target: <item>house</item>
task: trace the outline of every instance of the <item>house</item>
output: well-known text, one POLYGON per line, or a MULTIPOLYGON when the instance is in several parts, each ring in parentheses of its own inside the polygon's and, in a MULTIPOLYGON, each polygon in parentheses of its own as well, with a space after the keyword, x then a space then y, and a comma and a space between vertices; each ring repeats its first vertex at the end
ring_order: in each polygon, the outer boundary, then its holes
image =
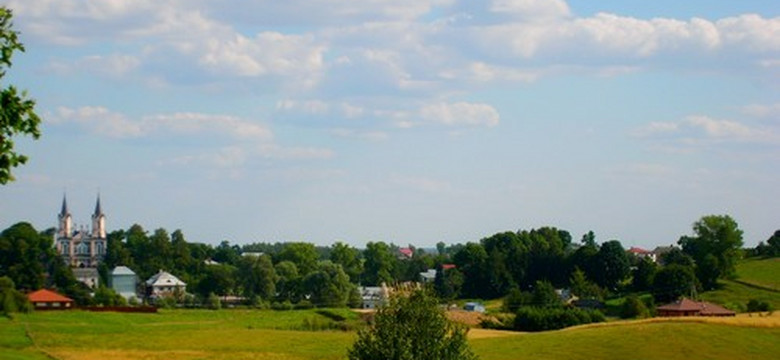
POLYGON ((160 269, 159 272, 146 281, 147 293, 154 298, 172 296, 176 293, 185 294, 186 284, 175 276, 160 269))
POLYGON ((411 259, 412 258, 414 254, 414 250, 413 249, 409 247, 404 247, 406 248, 399 248, 398 251, 399 254, 398 257, 401 260, 411 259))
POLYGON ((658 316, 668 317, 689 316, 735 316, 735 312, 724 308, 719 305, 703 301, 699 302, 684 298, 683 298, 677 301, 657 307, 656 310, 658 316))
POLYGON ((375 309, 384 304, 389 297, 390 290, 383 284, 379 287, 359 287, 358 289, 361 296, 362 302, 361 307, 364 309, 375 309))
POLYGON ((652 252, 654 254, 656 262, 663 265, 663 260, 662 262, 663 255, 671 251, 675 248, 674 244, 669 246, 659 246, 655 248, 652 252))
POLYGON ((204 260, 204 264, 208 266, 209 265, 220 265, 220 263, 209 258, 209 259, 204 260))
POLYGON ((45 289, 41 289, 27 294, 28 299, 36 310, 64 310, 73 308, 74 304, 73 300, 54 291, 45 289))
POLYGON ((654 262, 656 262, 656 254, 652 251, 651 251, 637 247, 632 247, 626 252, 628 252, 639 258, 647 258, 654 262))
POLYGON ((442 269, 446 271, 446 270, 455 269, 456 267, 456 265, 454 264, 442 264, 442 269))
POLYGON ((464 309, 465 311, 474 312, 484 313, 486 311, 485 307, 481 303, 473 302, 468 302, 464 305, 464 309))
POLYGON ((111 271, 109 279, 109 285, 115 292, 123 297, 127 300, 130 300, 130 298, 137 297, 136 291, 137 283, 137 275, 129 268, 125 266, 117 266, 111 271))
POLYGON ((266 254, 263 252, 244 252, 240 254, 242 255, 240 256, 247 257, 260 257, 266 254))
POLYGON ((437 271, 436 269, 430 269, 424 272, 419 272, 420 278, 423 284, 432 283, 434 282, 436 277, 437 271))

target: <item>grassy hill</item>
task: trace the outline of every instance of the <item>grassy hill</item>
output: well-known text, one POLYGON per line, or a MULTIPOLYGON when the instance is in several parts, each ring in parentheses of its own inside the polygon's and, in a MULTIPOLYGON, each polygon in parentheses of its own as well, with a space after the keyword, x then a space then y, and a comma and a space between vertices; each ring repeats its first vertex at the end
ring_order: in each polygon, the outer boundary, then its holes
POLYGON ((737 264, 737 278, 733 280, 724 280, 720 282, 722 287, 718 290, 706 292, 701 295, 702 299, 722 304, 733 309, 743 309, 749 300, 754 299, 766 302, 772 305, 774 309, 780 309, 780 264, 780 258, 771 259, 746 259, 737 264))
MULTIPOLYGON (((39 312, 27 315, 17 315, 13 321, 0 317, 0 359, 132 359, 270 359, 274 360, 307 359, 343 359, 347 349, 355 339, 354 331, 312 331, 290 330, 300 328, 307 322, 328 320, 312 310, 287 312, 236 310, 209 311, 205 310, 177 310, 151 314, 93 313, 79 311, 59 312, 39 312)), ((736 358, 773 359, 780 350, 780 313, 770 317, 741 317, 726 319, 656 319, 593 325, 552 332, 529 334, 474 329, 470 334, 470 341, 476 353, 484 360, 519 359, 625 359, 687 359, 691 358, 730 359, 736 358)))
POLYGON ((771 258, 769 259, 747 259, 740 262, 737 267, 738 280, 751 284, 775 290, 780 291, 780 258, 771 258))

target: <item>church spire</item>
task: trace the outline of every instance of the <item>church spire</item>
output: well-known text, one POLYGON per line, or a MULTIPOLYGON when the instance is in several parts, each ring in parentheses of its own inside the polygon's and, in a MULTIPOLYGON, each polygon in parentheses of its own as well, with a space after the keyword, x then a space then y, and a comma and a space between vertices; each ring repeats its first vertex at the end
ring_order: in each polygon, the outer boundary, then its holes
POLYGON ((66 194, 63 194, 63 197, 61 211, 60 216, 64 216, 68 214, 69 214, 66 198, 66 194))
POLYGON ((95 210, 94 215, 96 216, 103 215, 100 202, 100 195, 98 192, 97 198, 95 210))

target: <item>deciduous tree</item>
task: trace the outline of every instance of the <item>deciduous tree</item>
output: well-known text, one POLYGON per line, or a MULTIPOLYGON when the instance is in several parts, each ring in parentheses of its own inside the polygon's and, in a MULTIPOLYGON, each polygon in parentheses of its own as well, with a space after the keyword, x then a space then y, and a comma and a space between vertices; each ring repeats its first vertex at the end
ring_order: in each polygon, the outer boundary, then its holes
MULTIPOLYGON (((14 147, 14 137, 21 135, 28 135, 35 139, 39 138, 40 134, 39 126, 41 118, 34 112, 35 101, 29 98, 25 91, 19 91, 13 85, 0 89, 0 184, 4 184, 14 180, 11 169, 25 163, 29 159, 25 155, 18 153, 14 147)), ((0 6, 0 81, 6 74, 7 69, 11 67, 13 54, 18 51, 24 52, 25 48, 18 38, 18 32, 13 30, 12 17, 12 11, 4 6, 0 6)))

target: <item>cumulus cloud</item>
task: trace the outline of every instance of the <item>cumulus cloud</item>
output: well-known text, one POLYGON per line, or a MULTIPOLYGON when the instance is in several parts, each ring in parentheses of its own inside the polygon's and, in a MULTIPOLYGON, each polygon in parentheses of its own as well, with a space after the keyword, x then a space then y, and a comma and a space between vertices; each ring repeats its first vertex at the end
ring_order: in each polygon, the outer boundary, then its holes
POLYGON ((420 109, 420 117, 427 122, 441 124, 451 126, 483 126, 492 127, 498 125, 500 116, 497 110, 488 104, 480 103, 469 103, 465 102, 447 103, 441 103, 428 105, 420 109))
POLYGON ((542 21, 551 18, 565 17, 570 15, 570 10, 568 4, 562 0, 493 0, 490 6, 490 10, 494 12, 512 14, 529 20, 542 21))
POLYGON ((162 114, 145 116, 138 119, 133 119, 121 113, 113 112, 104 107, 96 106, 88 106, 73 109, 65 107, 58 108, 56 113, 47 118, 50 123, 60 125, 74 123, 80 125, 83 129, 105 136, 117 138, 132 138, 165 134, 182 135, 206 135, 223 134, 235 139, 244 139, 258 141, 270 141, 273 136, 271 131, 263 125, 227 115, 220 115, 193 113, 184 113, 162 114))
POLYGON ((634 131, 633 135, 639 137, 663 142, 671 145, 688 146, 704 146, 718 144, 751 144, 780 145, 780 130, 776 127, 724 119, 717 119, 709 116, 693 115, 676 122, 657 122, 651 123, 634 131))

